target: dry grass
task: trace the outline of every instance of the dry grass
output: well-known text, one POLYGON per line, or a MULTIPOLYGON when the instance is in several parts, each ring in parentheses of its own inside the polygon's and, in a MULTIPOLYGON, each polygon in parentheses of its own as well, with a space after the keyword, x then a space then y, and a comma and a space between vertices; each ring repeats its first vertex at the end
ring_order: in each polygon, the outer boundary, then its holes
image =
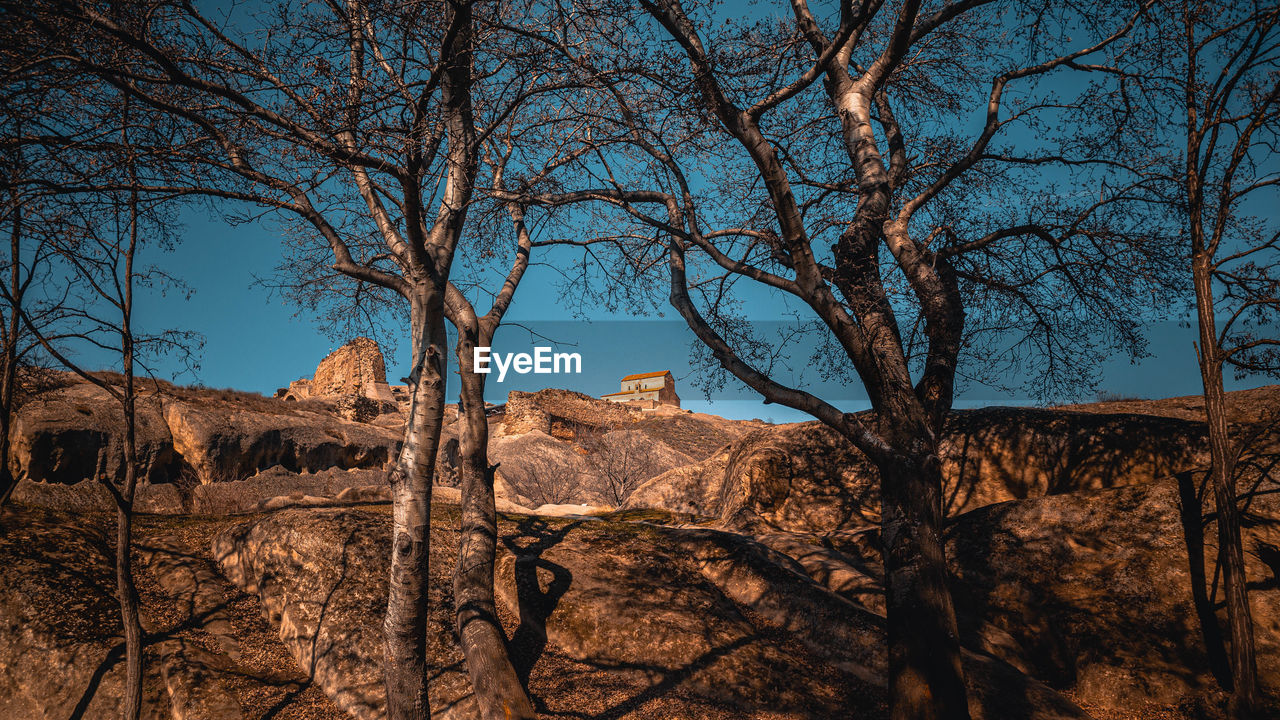
MULTIPOLYGON (((331 401, 324 399, 307 399, 300 401, 286 401, 258 393, 226 388, 213 388, 178 385, 162 380, 146 377, 140 377, 135 380, 139 394, 145 396, 158 395, 193 404, 220 404, 233 406, 240 410, 273 415, 287 415, 294 416, 305 413, 333 414, 335 407, 331 401)), ((44 381, 35 397, 41 394, 86 382, 81 378, 69 372, 50 371, 49 378, 44 381)), ((120 385, 124 383, 124 375, 113 371, 99 371, 90 374, 97 378, 111 384, 120 385)))
MULTIPOLYGON (((1126 413, 1161 416, 1201 422, 1205 421, 1203 397, 1199 395, 1193 395, 1151 400, 1131 398, 1115 395, 1099 395, 1099 402, 1065 405, 1057 408, 1070 411, 1108 414, 1115 413, 1126 413)), ((1280 385, 1270 385, 1253 389, 1228 392, 1226 398, 1230 423, 1237 425, 1254 425, 1269 420, 1280 406, 1280 385)))

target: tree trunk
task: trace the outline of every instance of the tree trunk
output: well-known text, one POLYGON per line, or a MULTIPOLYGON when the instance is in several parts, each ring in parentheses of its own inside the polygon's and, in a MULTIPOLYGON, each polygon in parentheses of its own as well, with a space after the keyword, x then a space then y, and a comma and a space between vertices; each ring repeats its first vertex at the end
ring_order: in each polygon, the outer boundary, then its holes
POLYGON ((12 414, 15 410, 15 391, 17 387, 19 337, 22 327, 20 317, 24 292, 21 274, 21 247, 22 229, 20 204, 14 195, 13 204, 10 210, 13 216, 14 227, 10 237, 10 272, 8 280, 9 312, 6 322, 1 372, 0 377, 0 509, 6 505, 16 483, 9 464, 10 436, 12 414))
MULTIPOLYGON (((126 679, 123 694, 122 717, 126 720, 138 720, 141 708, 142 688, 142 631, 140 622, 137 593, 131 566, 132 502, 117 502, 116 565, 117 593, 119 601, 126 648, 126 679)), ((126 468, 126 487, 134 477, 134 468, 126 468)))
POLYGON ((128 276, 121 333, 124 383, 121 401, 125 433, 123 446, 125 470, 123 486, 113 495, 116 501, 117 511, 116 564, 117 588, 126 648, 126 680, 123 693, 123 719, 136 720, 140 717, 142 692, 142 630, 140 622, 137 591, 132 572, 132 509, 138 477, 138 464, 136 433, 136 403, 133 370, 133 342, 130 319, 131 305, 132 253, 128 259, 128 276))
POLYGON ((393 507, 391 560, 386 617, 384 624, 384 671, 388 720, 427 720, 430 716, 425 635, 428 606, 431 486, 443 417, 445 392, 445 336, 442 292, 435 288, 419 285, 411 304, 412 351, 415 365, 410 377, 411 403, 403 445, 389 476, 393 507))
POLYGON ((1211 479, 1215 496, 1220 562, 1223 572, 1230 640, 1230 662, 1232 678, 1231 716, 1235 718, 1252 718, 1259 704, 1256 657, 1246 580, 1239 514, 1236 501, 1235 474, 1235 457, 1228 432, 1222 373, 1222 353, 1217 336, 1211 270, 1208 258, 1200 256, 1193 259, 1193 276, 1196 294, 1200 344, 1199 360, 1202 378, 1211 457, 1211 479))
POLYGON ((453 578, 457 629, 468 670, 483 720, 534 719, 536 713, 510 661, 507 639, 497 617, 494 596, 494 568, 497 534, 493 468, 488 465, 487 454, 488 428, 484 405, 484 376, 473 372, 474 330, 459 329, 458 354, 462 388, 460 414, 462 456, 460 469, 462 513, 458 561, 453 578))
MULTIPOLYGON (((16 478, 13 476, 9 462, 10 448, 10 432, 14 408, 17 366, 16 348, 13 341, 6 341, 0 361, 0 421, 0 509, 6 504, 16 484, 16 478)), ((10 322, 10 330, 17 323, 10 322)))
MULTIPOLYGON (((129 198, 129 241, 125 259, 120 331, 122 368, 124 379, 121 401, 125 432, 124 443, 125 476, 123 486, 115 496, 117 504, 117 538, 116 557, 117 589, 126 644, 126 676, 123 717, 127 720, 139 720, 141 709, 142 687, 142 631, 140 623, 137 592, 132 572, 132 511, 139 471, 136 423, 135 350, 132 330, 133 268, 138 238, 138 196, 134 191, 129 198)), ((130 163, 131 180, 137 181, 130 163)))
MULTIPOLYGON (((10 446, 9 436, 11 427, 13 407, 12 392, 7 399, 0 399, 0 511, 6 506, 12 492, 16 486, 16 479, 13 475, 9 462, 10 446)), ((9 382, 7 377, 9 370, 5 370, 6 377, 0 382, 9 382)))
POLYGON ((879 464, 882 498, 882 541, 885 565, 885 586, 889 651, 890 717, 894 720, 967 720, 969 716, 955 612, 948 586, 942 525, 942 475, 935 443, 916 440, 916 452, 904 452, 897 460, 879 464))

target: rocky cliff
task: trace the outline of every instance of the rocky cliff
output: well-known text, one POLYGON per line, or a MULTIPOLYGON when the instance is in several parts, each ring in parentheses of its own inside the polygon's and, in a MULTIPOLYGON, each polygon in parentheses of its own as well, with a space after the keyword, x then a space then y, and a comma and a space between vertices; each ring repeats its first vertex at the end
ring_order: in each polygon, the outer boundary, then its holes
MULTIPOLYGON (((941 448, 944 479, 944 508, 950 516, 997 502, 1126 485, 1163 477, 1205 463, 1203 423, 1143 414, 1109 414, 1016 408, 994 408, 955 412, 947 424, 941 448)), ((879 519, 878 477, 873 466, 847 440, 818 422, 761 428, 733 442, 719 457, 648 480, 628 501, 627 507, 650 507, 715 517, 732 527, 814 532, 848 531, 877 526, 879 519)))
MULTIPOLYGON (((242 393, 163 388, 144 392, 138 402, 138 442, 144 483, 174 483, 186 489, 199 484, 242 480, 275 465, 296 472, 314 472, 330 468, 382 468, 393 456, 401 440, 400 431, 336 418, 323 404, 286 402, 242 393)), ((118 479, 123 478, 122 451, 123 424, 118 403, 103 390, 85 382, 47 392, 21 406, 16 415, 11 433, 12 452, 9 462, 15 477, 25 481, 68 484, 87 479, 118 479)))

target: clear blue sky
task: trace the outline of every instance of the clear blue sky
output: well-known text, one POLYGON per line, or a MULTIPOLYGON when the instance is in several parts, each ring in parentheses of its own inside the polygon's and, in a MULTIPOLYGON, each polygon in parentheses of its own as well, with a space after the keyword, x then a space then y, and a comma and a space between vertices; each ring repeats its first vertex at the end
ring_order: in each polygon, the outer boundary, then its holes
MULTIPOLYGON (((183 242, 171 253, 153 256, 194 289, 192 298, 145 296, 139 300, 138 315, 145 329, 185 328, 200 332, 206 340, 197 377, 179 376, 178 382, 270 393, 294 379, 311 376, 318 361, 340 343, 330 339, 315 318, 301 313, 284 299, 255 284, 255 277, 270 277, 282 254, 281 235, 268 223, 232 226, 200 209, 183 213, 183 242)), ((762 405, 752 393, 730 383, 709 402, 696 387, 688 359, 692 336, 669 308, 662 319, 615 321, 600 312, 593 323, 574 322, 557 295, 556 274, 544 267, 533 268, 522 285, 509 315, 512 325, 501 330, 494 344, 498 351, 517 352, 552 343, 558 350, 583 354, 582 375, 509 375, 503 384, 490 375, 488 400, 502 403, 508 391, 562 387, 597 395, 618 390, 618 378, 625 373, 672 369, 686 408, 740 418, 769 418, 779 422, 808 418, 785 407, 762 405), (529 335, 527 327, 554 342, 529 335)), ((1150 329, 1152 357, 1134 366, 1122 358, 1105 366, 1102 390, 1130 396, 1161 397, 1197 393, 1199 382, 1192 346, 1193 331, 1163 323, 1150 329)), ((956 406, 1025 403, 1027 399, 976 386, 963 393, 956 406)), ((865 407, 861 389, 826 383, 821 393, 849 410, 865 407)), ((407 372, 408 342, 400 342, 387 356, 388 376, 394 383, 407 372)), ((808 384, 822 383, 813 370, 794 360, 784 374, 808 384)), ((1252 387, 1268 382, 1263 378, 1240 383, 1229 380, 1229 387, 1252 387)), ((162 362, 158 374, 167 378, 179 368, 162 362)), ((759 308, 753 320, 778 320, 759 308)))

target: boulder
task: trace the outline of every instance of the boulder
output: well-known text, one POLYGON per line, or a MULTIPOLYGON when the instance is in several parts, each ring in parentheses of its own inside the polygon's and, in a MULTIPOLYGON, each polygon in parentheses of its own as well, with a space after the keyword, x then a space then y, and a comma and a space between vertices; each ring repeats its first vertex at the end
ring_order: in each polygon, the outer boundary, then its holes
MULTIPOLYGON (((79 383, 47 392, 21 406, 15 414, 10 434, 10 468, 15 478, 41 482, 68 484, 83 480, 105 478, 118 482, 124 478, 123 447, 123 418, 120 403, 103 389, 88 383, 79 383)), ((166 481, 176 475, 180 466, 158 397, 148 394, 140 397, 136 405, 136 433, 138 454, 141 464, 140 481, 166 481)))
POLYGON ((573 391, 556 389, 545 389, 533 393, 510 391, 501 416, 501 425, 495 429, 495 435, 518 435, 535 431, 571 440, 578 430, 584 428, 623 426, 639 420, 641 415, 640 411, 573 391))
MULTIPOLYGON (((1198 486, 1190 475, 1105 490, 1079 492, 988 506, 961 516, 949 530, 949 557, 957 578, 953 588, 964 639, 1091 704, 1139 713, 1147 701, 1170 705, 1217 688, 1202 619, 1215 618, 1218 627, 1227 628, 1220 581, 1213 607, 1198 606, 1192 587, 1215 583, 1216 523, 1204 523, 1202 547, 1188 541, 1183 527, 1200 527, 1212 506, 1202 510, 1195 499, 1198 486), (1192 576, 1190 558, 1201 554, 1205 577, 1192 576)), ((1280 499, 1261 493, 1250 500, 1244 521, 1245 549, 1260 680, 1273 693, 1280 689, 1280 499)))

